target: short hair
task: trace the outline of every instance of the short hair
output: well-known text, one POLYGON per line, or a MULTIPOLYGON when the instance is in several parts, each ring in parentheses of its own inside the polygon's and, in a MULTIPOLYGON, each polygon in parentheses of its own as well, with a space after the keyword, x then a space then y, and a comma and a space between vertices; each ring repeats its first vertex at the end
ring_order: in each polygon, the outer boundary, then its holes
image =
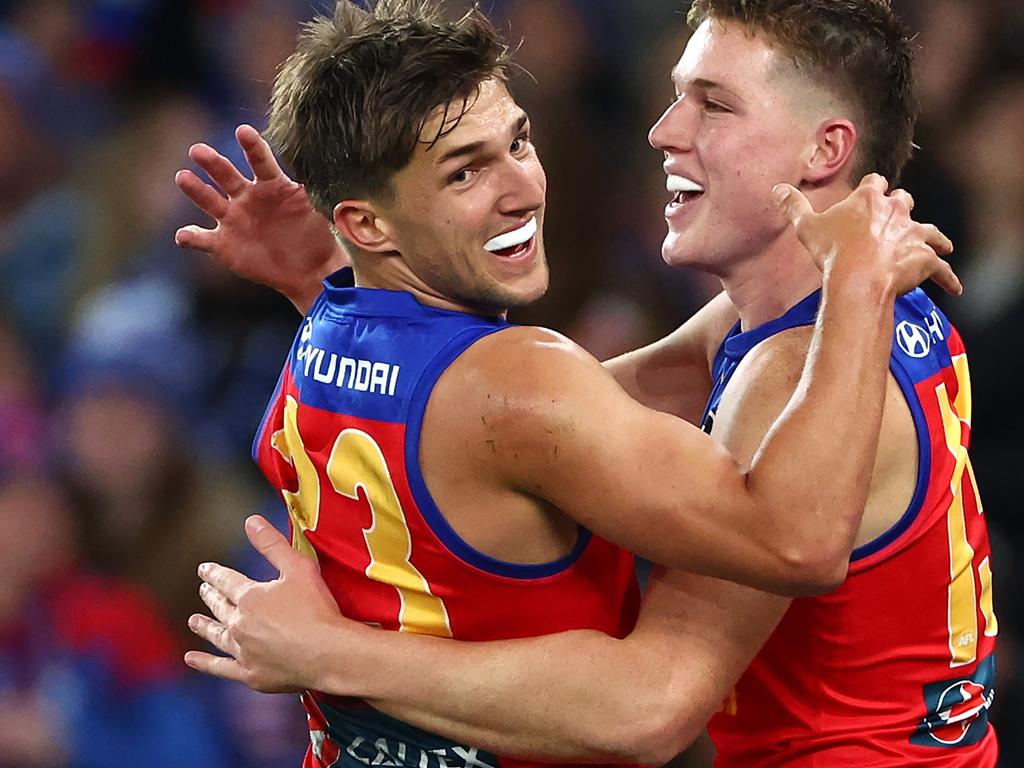
POLYGON ((331 220, 335 204, 350 197, 388 198, 391 177, 409 163, 419 140, 436 141, 455 128, 477 96, 482 82, 494 78, 507 82, 510 52, 486 17, 476 7, 454 22, 443 21, 443 0, 380 0, 369 10, 346 0, 338 0, 333 17, 318 16, 303 26, 296 52, 285 61, 274 83, 266 137, 305 188, 315 208, 331 220), (424 140, 421 135, 425 124, 436 108, 443 107, 446 115, 437 134, 424 140))
POLYGON ((851 109, 860 133, 851 174, 854 180, 875 171, 895 185, 913 150, 913 132, 920 110, 913 73, 914 46, 908 30, 892 10, 889 0, 694 0, 687 17, 691 27, 696 28, 706 19, 738 22, 750 31, 765 33, 773 45, 803 74, 840 98, 851 109))

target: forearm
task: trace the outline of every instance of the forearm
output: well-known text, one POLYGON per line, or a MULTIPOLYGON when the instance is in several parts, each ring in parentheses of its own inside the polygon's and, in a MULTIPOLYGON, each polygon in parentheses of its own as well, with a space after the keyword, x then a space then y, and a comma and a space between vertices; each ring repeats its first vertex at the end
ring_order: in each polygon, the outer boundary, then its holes
POLYGON ((350 639, 334 642, 333 659, 317 664, 322 674, 315 684, 334 694, 360 696, 394 717, 468 745, 524 759, 634 762, 656 764, 667 762, 696 738, 783 614, 789 602, 725 581, 657 569, 649 582, 637 628, 622 641, 594 631, 580 630, 547 636, 481 643, 471 643, 374 630, 360 625, 350 639))
POLYGON ((638 739, 663 716, 664 688, 670 672, 656 676, 643 664, 633 663, 623 647, 624 642, 598 632, 581 630, 548 636, 482 643, 470 643, 375 631, 337 660, 345 665, 326 667, 322 687, 328 693, 357 694, 373 706, 408 723, 468 745, 525 759, 568 759, 584 761, 643 760, 650 756, 636 752, 638 739), (332 667, 341 673, 335 678, 331 673, 332 667))
POLYGON ((314 283, 311 281, 302 285, 297 286, 286 289, 279 288, 278 291, 287 298, 301 316, 304 317, 308 314, 312 306, 322 290, 322 282, 323 278, 335 271, 333 270, 321 277, 314 283))
POLYGON ((708 641, 694 637, 692 659, 681 665, 678 649, 671 659, 647 642, 642 650, 636 641, 615 639, 598 632, 582 630, 534 638, 475 643, 428 638, 375 630, 335 659, 345 666, 325 665, 320 687, 333 694, 358 695, 379 710, 411 724, 471 746, 524 759, 663 763, 679 752, 700 730, 727 693, 731 680, 722 680, 722 671, 701 660, 722 649, 701 647, 708 641))
POLYGON ((755 456, 747 477, 747 486, 757 505, 770 513, 764 517, 764 536, 788 547, 781 554, 798 568, 817 572, 824 585, 837 584, 845 577, 846 565, 863 513, 880 430, 892 336, 894 291, 888 283, 863 275, 834 273, 825 280, 820 313, 803 373, 792 399, 765 438, 755 456))

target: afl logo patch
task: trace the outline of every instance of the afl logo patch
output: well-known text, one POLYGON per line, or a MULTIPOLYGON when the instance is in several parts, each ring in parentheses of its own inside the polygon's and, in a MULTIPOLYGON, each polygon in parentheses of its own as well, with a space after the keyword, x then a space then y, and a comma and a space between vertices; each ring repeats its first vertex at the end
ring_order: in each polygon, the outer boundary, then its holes
POLYGON ((895 332, 897 343, 904 353, 913 358, 922 358, 928 355, 931 345, 931 336, 927 331, 919 326, 907 321, 899 322, 895 332))

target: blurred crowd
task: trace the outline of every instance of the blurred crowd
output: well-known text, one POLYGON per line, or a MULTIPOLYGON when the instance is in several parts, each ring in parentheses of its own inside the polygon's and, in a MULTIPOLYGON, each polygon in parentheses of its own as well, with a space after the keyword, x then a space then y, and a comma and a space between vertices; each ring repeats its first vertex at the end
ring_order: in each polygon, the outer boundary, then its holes
MULTIPOLYGON (((204 140, 242 163, 231 131, 242 120, 261 127, 275 68, 291 51, 299 23, 330 0, 0 0, 0 523, 8 534, 0 558, 0 767, 150 766, 260 768, 298 764, 307 735, 299 705, 289 697, 264 696, 190 674, 179 659, 191 642, 186 617, 199 608, 195 565, 211 558, 269 577, 243 543, 241 520, 257 510, 283 522, 280 506, 248 461, 249 445, 299 320, 289 303, 266 289, 244 283, 198 254, 180 251, 172 241, 176 227, 203 219, 173 186, 191 143, 204 140)), ((673 93, 667 75, 687 38, 682 0, 483 0, 481 4, 520 47, 518 61, 535 77, 518 76, 513 88, 535 121, 536 138, 550 181, 547 239, 554 271, 549 296, 512 319, 558 327, 602 358, 646 342, 682 323, 717 287, 706 278, 662 265, 664 180, 645 134, 673 93)), ((971 356, 975 401, 973 458, 994 540, 1000 676, 993 717, 1001 732, 1005 765, 1024 765, 1024 660, 1021 631, 1024 622, 1024 519, 1013 513, 1016 474, 1024 463, 1024 418, 1015 356, 1024 328, 1024 5, 1017 0, 893 0, 919 37, 919 84, 925 110, 904 184, 916 197, 918 218, 935 222, 953 237, 966 296, 942 303, 963 334, 971 356)))

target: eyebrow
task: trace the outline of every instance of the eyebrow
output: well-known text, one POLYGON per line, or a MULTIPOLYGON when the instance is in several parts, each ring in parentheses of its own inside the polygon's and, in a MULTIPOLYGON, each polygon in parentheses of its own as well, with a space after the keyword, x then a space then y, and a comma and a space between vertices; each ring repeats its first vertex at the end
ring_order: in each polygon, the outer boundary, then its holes
MULTIPOLYGON (((703 90, 720 90, 732 94, 734 92, 726 86, 718 82, 704 78, 696 78, 685 83, 686 85, 699 88, 703 90)), ((673 83, 677 83, 678 77, 676 70, 673 69, 670 74, 673 83)))
MULTIPOLYGON (((437 159, 436 164, 441 165, 457 157, 467 156, 475 154, 486 146, 486 141, 477 141, 455 147, 446 152, 437 159)), ((512 125, 511 134, 518 133, 529 121, 529 117, 525 112, 521 112, 518 118, 512 125)))

